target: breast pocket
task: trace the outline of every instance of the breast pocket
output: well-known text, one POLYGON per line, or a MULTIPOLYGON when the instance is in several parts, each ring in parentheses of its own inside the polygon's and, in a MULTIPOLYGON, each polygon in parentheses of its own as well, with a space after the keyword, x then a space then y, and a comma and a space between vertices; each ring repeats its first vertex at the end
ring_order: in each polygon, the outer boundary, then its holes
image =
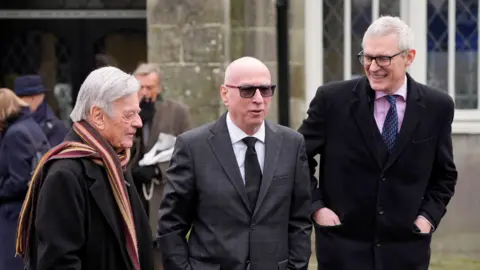
POLYGON ((279 186, 283 186, 291 184, 290 183, 289 175, 281 175, 277 176, 274 176, 272 179, 271 186, 275 187, 279 186))
POLYGON ((433 136, 429 136, 421 138, 417 139, 414 139, 412 142, 412 144, 417 145, 421 144, 428 143, 434 140, 436 138, 433 136))

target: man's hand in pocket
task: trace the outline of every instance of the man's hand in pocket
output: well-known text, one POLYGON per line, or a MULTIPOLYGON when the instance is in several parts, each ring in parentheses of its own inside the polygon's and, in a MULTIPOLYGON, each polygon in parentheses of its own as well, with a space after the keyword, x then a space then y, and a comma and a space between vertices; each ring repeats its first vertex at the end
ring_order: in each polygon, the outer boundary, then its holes
POLYGON ((341 223, 339 217, 333 211, 326 207, 323 207, 315 212, 313 216, 314 220, 318 225, 323 226, 333 226, 340 225, 341 223))
POLYGON ((415 224, 422 234, 427 234, 431 232, 432 228, 431 224, 424 218, 422 217, 417 217, 417 218, 414 223, 416 223, 415 224))

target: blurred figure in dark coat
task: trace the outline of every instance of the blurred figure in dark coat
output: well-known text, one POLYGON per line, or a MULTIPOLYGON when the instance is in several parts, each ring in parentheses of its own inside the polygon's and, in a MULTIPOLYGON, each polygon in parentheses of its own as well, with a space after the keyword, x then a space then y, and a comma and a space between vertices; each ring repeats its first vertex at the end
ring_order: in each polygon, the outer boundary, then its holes
POLYGON ((29 105, 32 112, 32 115, 35 120, 41 127, 48 139, 51 146, 55 146, 62 142, 67 134, 68 130, 63 121, 57 118, 48 104, 45 98, 46 90, 39 75, 27 75, 16 78, 14 86, 14 90, 16 95, 29 105))
POLYGON ((49 148, 49 143, 41 128, 35 121, 27 103, 18 98, 11 90, 4 88, 0 90, 0 244, 0 269, 11 270, 23 270, 24 266, 20 258, 15 258, 15 241, 17 222, 18 218, 25 196, 27 192, 31 174, 39 160, 49 148))

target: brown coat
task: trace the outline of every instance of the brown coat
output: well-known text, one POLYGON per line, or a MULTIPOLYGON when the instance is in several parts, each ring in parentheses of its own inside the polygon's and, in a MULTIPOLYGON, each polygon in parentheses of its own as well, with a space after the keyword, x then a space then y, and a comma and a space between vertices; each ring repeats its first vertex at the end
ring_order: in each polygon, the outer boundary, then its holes
MULTIPOLYGON (((142 158, 144 153, 148 152, 155 144, 160 133, 163 133, 177 136, 191 128, 188 106, 185 105, 176 101, 166 99, 162 102, 158 102, 154 105, 156 111, 152 123, 152 125, 148 139, 143 148, 142 151, 133 151, 130 163, 127 168, 130 173, 133 165, 137 164, 142 158)), ((164 182, 159 185, 154 185, 153 195, 148 204, 149 219, 152 235, 152 236, 156 236, 157 227, 158 211, 163 194, 164 182)), ((161 256, 158 250, 155 250, 155 270, 162 270, 161 261, 161 256)), ((133 149, 140 149, 141 145, 141 138, 137 137, 134 141, 134 145, 133 149)), ((160 166, 163 176, 168 166, 168 162, 160 163, 160 166)), ((143 189, 137 190, 143 199, 143 189)))

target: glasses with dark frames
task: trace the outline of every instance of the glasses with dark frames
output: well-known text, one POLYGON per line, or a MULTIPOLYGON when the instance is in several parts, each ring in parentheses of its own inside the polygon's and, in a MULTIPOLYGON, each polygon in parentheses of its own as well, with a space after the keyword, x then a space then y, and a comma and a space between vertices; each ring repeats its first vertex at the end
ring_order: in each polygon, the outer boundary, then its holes
POLYGON ((392 58, 393 58, 403 53, 407 52, 407 50, 404 50, 390 56, 386 55, 382 55, 376 56, 366 55, 362 50, 361 52, 357 54, 359 61, 362 65, 370 65, 375 59, 375 61, 377 65, 382 67, 389 66, 391 63, 392 58))
POLYGON ((273 96, 276 87, 277 86, 272 84, 270 85, 241 85, 239 86, 229 85, 227 83, 226 87, 239 89, 240 96, 243 98, 252 98, 256 93, 257 89, 259 90, 262 97, 269 97, 273 96))

